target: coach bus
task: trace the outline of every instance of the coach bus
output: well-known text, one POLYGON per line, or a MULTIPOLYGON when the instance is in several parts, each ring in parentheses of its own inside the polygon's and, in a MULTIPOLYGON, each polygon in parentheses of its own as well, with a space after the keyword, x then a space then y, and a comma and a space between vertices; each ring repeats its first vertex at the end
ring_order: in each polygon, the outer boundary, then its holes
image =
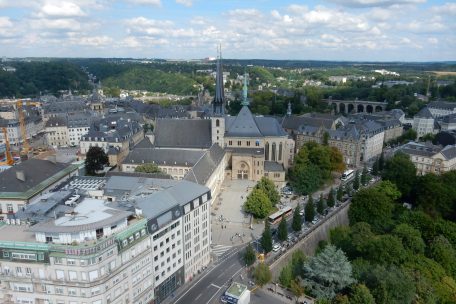
POLYGON ((342 181, 347 181, 349 180, 354 176, 355 172, 354 170, 349 170, 345 171, 342 175, 341 178, 342 181))
POLYGON ((291 207, 287 206, 271 215, 268 218, 269 223, 272 225, 276 224, 280 222, 283 216, 286 218, 292 215, 293 211, 291 207))

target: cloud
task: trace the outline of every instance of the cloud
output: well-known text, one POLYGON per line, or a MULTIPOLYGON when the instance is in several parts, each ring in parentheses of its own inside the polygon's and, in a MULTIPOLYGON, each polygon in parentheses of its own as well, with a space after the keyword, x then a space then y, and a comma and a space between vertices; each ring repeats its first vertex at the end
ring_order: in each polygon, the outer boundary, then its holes
POLYGON ((41 10, 38 14, 38 16, 45 17, 55 17, 59 18, 66 17, 80 17, 86 15, 78 5, 72 2, 62 1, 64 2, 49 2, 45 3, 41 10))
POLYGON ((443 5, 439 6, 435 6, 431 8, 431 11, 435 13, 440 14, 456 15, 456 3, 446 3, 443 5))
POLYGON ((401 5, 413 5, 420 4, 426 2, 426 0, 327 0, 329 1, 343 6, 352 7, 387 7, 401 5))
POLYGON ((9 17, 0 17, 0 38, 6 38, 15 36, 15 35, 14 31, 13 33, 14 25, 13 23, 9 17))
POLYGON ((160 7, 161 5, 161 0, 128 0, 126 1, 133 4, 142 5, 150 5, 160 7))
POLYGON ((191 7, 193 3, 192 4, 192 0, 176 0, 176 3, 181 4, 188 7, 191 7))
POLYGON ((113 40, 112 38, 105 35, 101 36, 75 36, 70 38, 69 40, 71 44, 76 45, 86 46, 99 47, 105 47, 113 44, 113 40))

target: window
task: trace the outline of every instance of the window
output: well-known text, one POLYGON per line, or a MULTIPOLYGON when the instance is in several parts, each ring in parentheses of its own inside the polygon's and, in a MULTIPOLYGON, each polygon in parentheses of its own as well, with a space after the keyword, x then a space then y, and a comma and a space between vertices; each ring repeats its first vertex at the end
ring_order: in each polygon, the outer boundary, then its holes
POLYGON ((13 205, 11 204, 7 204, 7 212, 9 213, 13 213, 13 205))
POLYGON ((63 288, 61 287, 56 287, 55 289, 55 293, 58 294, 63 294, 64 292, 63 288))
POLYGON ((3 253, 3 257, 9 257, 9 252, 4 251, 3 253))
POLYGON ((248 141, 246 142, 247 146, 250 146, 250 141, 248 141))
POLYGON ((238 141, 237 144, 239 146, 241 146, 242 142, 240 141, 238 141))
POLYGON ((220 126, 220 122, 219 119, 216 119, 216 127, 219 127, 220 126))
POLYGON ((54 260, 54 264, 62 264, 63 263, 62 258, 58 257, 55 257, 54 260))
POLYGON ((231 140, 228 142, 230 147, 231 145, 232 147, 232 141, 231 140))
POLYGON ((56 276, 57 280, 63 280, 64 278, 64 271, 62 270, 56 270, 56 276))

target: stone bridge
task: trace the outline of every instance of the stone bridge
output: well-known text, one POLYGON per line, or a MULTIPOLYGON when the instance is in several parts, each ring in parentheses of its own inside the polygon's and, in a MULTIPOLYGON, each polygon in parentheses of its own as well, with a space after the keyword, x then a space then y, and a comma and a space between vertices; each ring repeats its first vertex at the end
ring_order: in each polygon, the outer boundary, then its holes
POLYGON ((363 112, 370 113, 385 111, 387 106, 386 102, 365 101, 357 100, 336 100, 331 98, 327 99, 321 100, 326 103, 334 109, 336 113, 346 113, 346 114, 363 112))
POLYGON ((273 262, 270 265, 271 272, 273 273, 273 280, 277 280, 283 267, 291 260, 293 252, 297 250, 302 250, 307 255, 313 255, 320 241, 329 239, 329 233, 331 229, 344 225, 349 226, 348 212, 350 203, 345 203, 343 206, 316 226, 312 231, 286 251, 273 262))

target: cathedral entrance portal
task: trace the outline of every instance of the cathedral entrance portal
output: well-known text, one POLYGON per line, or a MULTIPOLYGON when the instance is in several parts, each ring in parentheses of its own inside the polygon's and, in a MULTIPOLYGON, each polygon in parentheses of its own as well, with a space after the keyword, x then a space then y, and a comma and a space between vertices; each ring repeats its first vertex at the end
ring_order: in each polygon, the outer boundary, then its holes
POLYGON ((240 165, 240 169, 237 172, 237 179, 249 179, 248 170, 248 165, 246 163, 242 162, 240 165))

